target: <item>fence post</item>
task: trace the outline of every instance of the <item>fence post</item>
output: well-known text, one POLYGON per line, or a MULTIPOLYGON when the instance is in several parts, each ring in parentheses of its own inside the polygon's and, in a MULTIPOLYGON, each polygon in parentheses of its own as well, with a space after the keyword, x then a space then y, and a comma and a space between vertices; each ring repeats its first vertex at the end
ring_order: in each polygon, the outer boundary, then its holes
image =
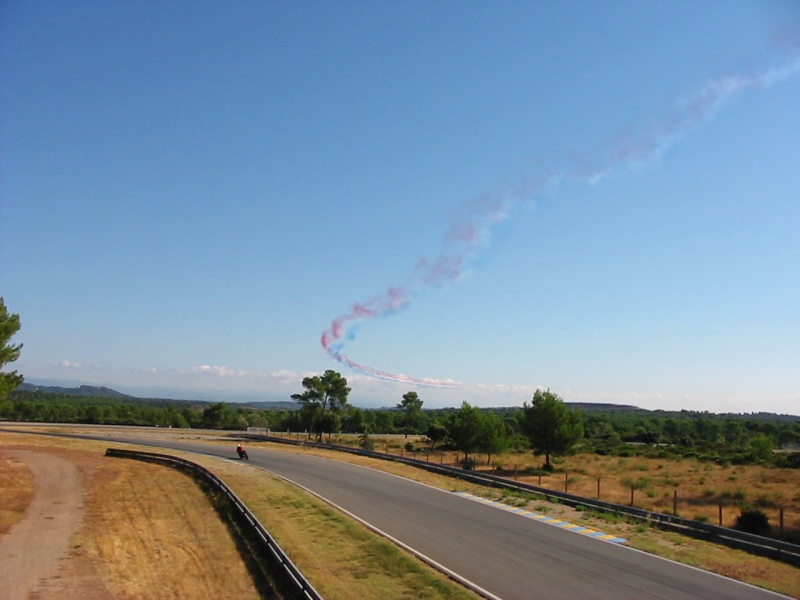
POLYGON ((597 479, 597 498, 599 501, 600 497, 600 491, 601 477, 598 476, 597 479))
POLYGON ((722 526, 723 520, 723 502, 721 497, 720 496, 719 503, 719 515, 718 522, 719 526, 722 526))
POLYGON ((516 463, 514 467, 514 480, 517 481, 518 472, 516 463))
POLYGON ((678 517, 677 504, 677 499, 678 495, 677 488, 674 490, 673 503, 673 514, 678 517))
POLYGON ((779 519, 780 535, 780 539, 784 539, 784 507, 780 507, 779 512, 779 519))
POLYGON ((635 487, 632 485, 631 484, 630 506, 633 507, 634 505, 634 491, 635 487))
POLYGON ((568 473, 565 472, 564 488, 564 492, 567 493, 568 493, 568 473))

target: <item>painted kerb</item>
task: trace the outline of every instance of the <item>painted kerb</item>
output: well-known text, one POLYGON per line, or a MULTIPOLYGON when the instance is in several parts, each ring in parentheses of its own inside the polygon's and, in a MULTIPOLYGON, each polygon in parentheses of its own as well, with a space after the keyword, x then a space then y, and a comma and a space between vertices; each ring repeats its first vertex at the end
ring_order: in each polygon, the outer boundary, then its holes
POLYGON ((219 491, 231 510, 230 514, 239 520, 240 525, 251 530, 252 538, 263 553, 257 558, 266 563, 271 575, 281 582, 281 591, 284 599, 323 600, 321 596, 306 579, 271 536, 245 505, 224 482, 202 466, 175 456, 156 453, 107 448, 106 456, 134 459, 161 464, 183 471, 196 479, 203 480, 219 491))

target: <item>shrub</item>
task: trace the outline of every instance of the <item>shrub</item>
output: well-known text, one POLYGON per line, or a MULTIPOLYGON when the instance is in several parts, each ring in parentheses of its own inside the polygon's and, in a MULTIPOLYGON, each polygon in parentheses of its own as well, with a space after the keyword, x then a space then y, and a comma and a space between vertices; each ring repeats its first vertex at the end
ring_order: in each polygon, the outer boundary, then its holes
POLYGON ((476 466, 476 459, 473 457, 468 457, 461 461, 462 468, 466 470, 474 470, 476 466))
POLYGON ((370 437, 368 433, 365 433, 360 436, 359 442, 359 446, 364 450, 373 451, 375 446, 375 441, 370 437))
POLYGON ((760 509, 749 509, 743 510, 737 518, 734 528, 737 530, 752 534, 764 536, 770 534, 770 527, 767 515, 760 509))
POLYGON ((785 468, 789 468, 796 469, 800 468, 800 452, 793 452, 791 453, 778 455, 776 458, 776 463, 778 467, 785 468))

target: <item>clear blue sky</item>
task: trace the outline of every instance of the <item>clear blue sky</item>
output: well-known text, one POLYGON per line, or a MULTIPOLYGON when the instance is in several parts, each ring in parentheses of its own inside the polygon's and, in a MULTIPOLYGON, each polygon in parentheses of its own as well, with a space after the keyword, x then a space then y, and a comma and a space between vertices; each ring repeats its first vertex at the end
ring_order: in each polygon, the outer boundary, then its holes
POLYGON ((283 399, 302 390, 301 377, 333 368, 347 377, 357 406, 391 406, 414 389, 428 406, 520 406, 541 386, 570 401, 627 403, 646 408, 800 413, 800 3, 792 1, 371 2, 39 1, 3 1, 0 12, 0 294, 22 320, 23 355, 14 366, 30 380, 72 380, 153 395, 283 399))

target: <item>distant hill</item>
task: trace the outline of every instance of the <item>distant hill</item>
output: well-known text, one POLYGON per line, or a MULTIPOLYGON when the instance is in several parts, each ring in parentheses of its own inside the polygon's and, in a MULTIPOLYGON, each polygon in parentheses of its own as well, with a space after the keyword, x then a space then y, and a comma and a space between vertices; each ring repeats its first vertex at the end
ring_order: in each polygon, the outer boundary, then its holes
POLYGON ((293 401, 265 401, 261 402, 242 402, 236 404, 259 410, 298 410, 301 406, 301 404, 293 401))
MULTIPOLYGON (((53 385, 38 385, 25 382, 14 391, 32 393, 73 396, 87 398, 110 398, 118 400, 126 400, 139 403, 143 402, 160 406, 177 405, 204 406, 214 404, 218 401, 211 400, 177 399, 142 397, 126 394, 105 386, 81 385, 72 387, 53 385)), ((231 402, 227 401, 224 403, 259 410, 297 410, 300 405, 292 401, 251 401, 231 402)))
POLYGON ((108 398, 128 398, 133 399, 134 397, 103 386, 81 385, 77 387, 45 386, 36 385, 28 383, 24 383, 17 388, 19 391, 37 392, 51 394, 56 394, 82 396, 94 396, 108 398))
POLYGON ((570 408, 577 408, 583 411, 641 411, 646 410, 635 406, 630 405, 626 405, 606 403, 595 403, 573 402, 564 402, 570 408))

